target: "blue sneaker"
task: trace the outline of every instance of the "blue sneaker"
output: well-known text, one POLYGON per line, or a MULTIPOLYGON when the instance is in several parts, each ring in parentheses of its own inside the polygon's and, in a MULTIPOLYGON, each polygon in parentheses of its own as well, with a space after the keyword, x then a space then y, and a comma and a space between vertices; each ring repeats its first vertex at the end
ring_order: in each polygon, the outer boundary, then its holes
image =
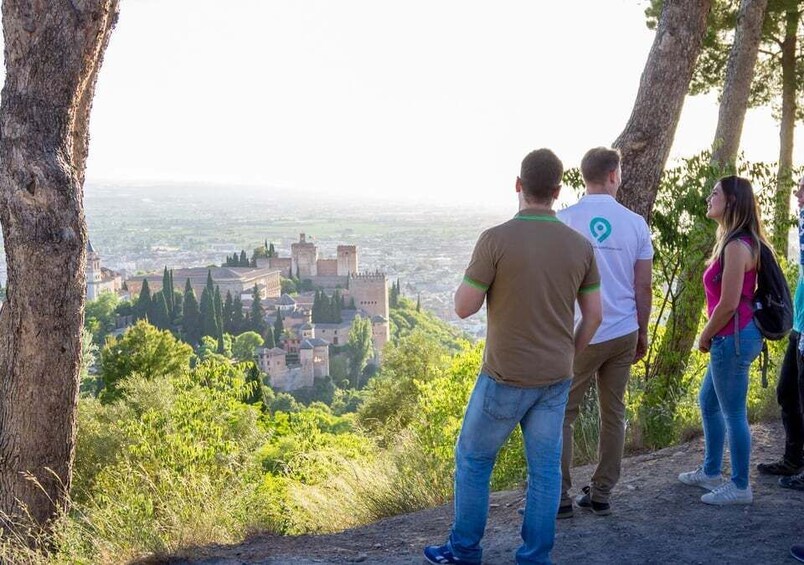
POLYGON ((427 546, 424 550, 424 555, 427 562, 434 565, 459 564, 474 565, 472 562, 456 557, 452 552, 448 545, 444 545, 440 546, 427 546))
POLYGON ((791 546, 790 552, 793 557, 800 562, 804 562, 804 545, 800 544, 791 546))

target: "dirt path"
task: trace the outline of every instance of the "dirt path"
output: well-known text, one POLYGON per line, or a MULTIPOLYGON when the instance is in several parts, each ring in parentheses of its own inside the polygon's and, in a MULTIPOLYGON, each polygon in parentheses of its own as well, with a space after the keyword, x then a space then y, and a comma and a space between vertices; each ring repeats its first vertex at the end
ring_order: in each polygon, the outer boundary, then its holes
MULTIPOLYGON (((574 519, 559 521, 553 559, 557 563, 610 564, 794 564, 787 551, 792 543, 804 543, 804 493, 778 488, 775 478, 759 476, 752 470, 753 505, 718 508, 699 503, 702 490, 680 484, 676 479, 678 472, 695 468, 702 459, 702 438, 687 444, 624 460, 622 479, 612 501, 614 514, 608 517, 599 517, 577 510, 574 519)), ((451 523, 452 508, 447 506, 391 518, 363 527, 331 535, 288 537, 258 535, 237 546, 197 548, 163 562, 173 565, 238 565, 243 564, 282 565, 341 564, 357 563, 395 565, 421 564, 422 546, 442 542, 451 523)), ((520 542, 519 531, 521 520, 516 511, 522 498, 522 490, 494 493, 484 545, 484 563, 490 565, 514 563, 514 553, 520 542)), ((775 458, 781 453, 783 432, 778 422, 753 427, 752 469, 757 462, 775 458)), ((575 485, 584 485, 590 476, 593 466, 583 466, 572 471, 575 485)))

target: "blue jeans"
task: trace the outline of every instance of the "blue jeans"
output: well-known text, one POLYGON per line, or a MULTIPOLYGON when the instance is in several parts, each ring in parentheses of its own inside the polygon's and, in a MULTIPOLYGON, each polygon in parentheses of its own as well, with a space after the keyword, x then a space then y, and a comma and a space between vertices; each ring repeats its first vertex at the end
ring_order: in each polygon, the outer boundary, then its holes
POLYGON ((751 441, 748 423, 746 401, 749 377, 749 368, 762 349, 762 337, 752 320, 739 334, 740 356, 736 355, 734 335, 713 338, 710 350, 710 362, 700 390, 699 398, 705 439, 704 472, 711 476, 720 474, 726 433, 728 437, 732 471, 731 479, 741 490, 748 486, 749 464, 751 441))
POLYGON ((499 383, 482 373, 478 379, 469 402, 456 448, 455 494, 454 507, 455 517, 448 543, 454 555, 471 563, 481 563, 482 554, 480 543, 485 529, 489 505, 490 477, 498 452, 518 424, 522 427, 528 470, 528 483, 524 519, 521 533, 524 543, 516 553, 517 564, 549 564, 555 533, 555 521, 560 498, 561 480, 560 460, 562 449, 562 427, 571 378, 549 386, 530 388, 520 388, 499 383))

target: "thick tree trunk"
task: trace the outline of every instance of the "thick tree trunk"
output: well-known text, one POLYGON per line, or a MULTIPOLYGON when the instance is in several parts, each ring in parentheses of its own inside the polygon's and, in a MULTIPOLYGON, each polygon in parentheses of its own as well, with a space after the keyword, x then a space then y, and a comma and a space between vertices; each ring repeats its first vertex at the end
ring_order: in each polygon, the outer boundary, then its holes
MULTIPOLYGON (((736 159, 756 61, 767 0, 742 0, 738 17, 734 42, 730 54, 712 151, 713 172, 733 167, 736 159)), ((677 300, 667 322, 667 330, 662 339, 653 369, 656 383, 671 381, 676 384, 681 380, 691 352, 703 311, 704 296, 701 282, 706 258, 714 245, 714 227, 703 217, 692 228, 693 240, 690 246, 689 255, 679 279, 681 283, 677 300)), ((666 402, 673 402, 672 393, 677 387, 673 385, 659 392, 658 398, 649 393, 653 407, 667 408, 666 402)), ((646 430, 646 436, 664 435, 664 421, 657 430, 646 430)), ((702 190, 702 198, 711 187, 706 185, 702 190)), ((709 179, 709 185, 717 179, 709 179)))
POLYGON ((88 121, 98 73, 118 11, 118 0, 66 0, 62 2, 31 2, 27 0, 2 0, 2 16, 5 45, 6 77, 0 104, 0 211, 8 269, 7 301, 0 313, 0 509, 8 528, 30 516, 36 526, 46 529, 57 513, 65 509, 71 481, 75 438, 75 424, 85 289, 84 269, 87 234, 82 201, 88 142, 88 121))
POLYGON ((797 109, 796 96, 797 79, 796 75, 797 35, 800 19, 797 3, 791 1, 785 13, 785 36, 781 46, 782 60, 782 107, 780 129, 780 147, 776 191, 774 199, 774 214, 772 226, 772 243, 778 255, 787 256, 790 207, 790 199, 794 181, 792 177, 795 122, 797 109))
POLYGON ((626 206, 649 219, 663 170, 671 148, 684 101, 705 34, 707 18, 711 7, 711 0, 665 0, 656 34, 641 80, 639 89, 629 122, 614 144, 622 153, 623 177, 618 199, 626 206))

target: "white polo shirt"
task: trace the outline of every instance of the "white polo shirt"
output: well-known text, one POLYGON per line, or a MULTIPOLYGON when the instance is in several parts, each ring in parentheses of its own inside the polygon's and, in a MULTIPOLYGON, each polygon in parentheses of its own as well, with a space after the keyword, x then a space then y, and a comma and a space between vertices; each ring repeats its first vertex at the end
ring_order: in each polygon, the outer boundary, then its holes
POLYGON ((607 194, 585 195, 578 203, 557 212, 557 217, 585 237, 592 244, 600 274, 603 320, 591 341, 592 344, 608 341, 636 331, 638 327, 634 281, 634 269, 637 261, 653 259, 653 249, 649 230, 644 218, 617 202, 615 198, 607 194))

